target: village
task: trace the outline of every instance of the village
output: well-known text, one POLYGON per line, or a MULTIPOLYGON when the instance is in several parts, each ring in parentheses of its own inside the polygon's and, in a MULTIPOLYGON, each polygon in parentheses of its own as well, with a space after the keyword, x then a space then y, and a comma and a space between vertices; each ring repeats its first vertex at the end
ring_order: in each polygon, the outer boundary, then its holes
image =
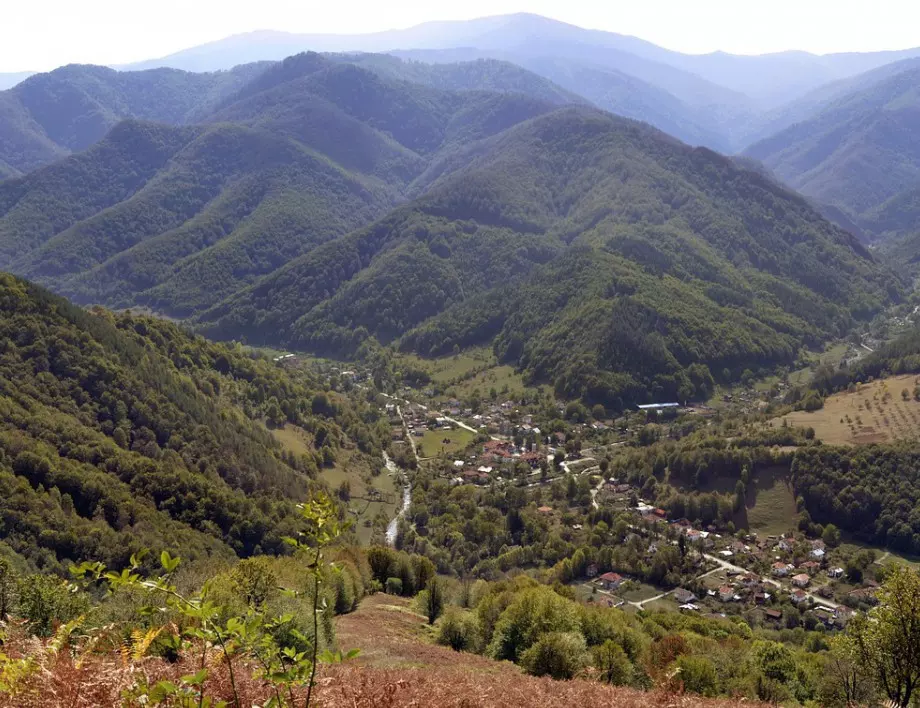
MULTIPOLYGON (((622 442, 588 449, 579 444, 583 433, 593 429, 586 423, 576 434, 541 431, 530 414, 521 414, 513 400, 494 404, 475 414, 456 400, 449 400, 439 412, 417 403, 387 403, 395 449, 409 444, 453 486, 463 485, 538 488, 571 478, 589 481, 591 490, 581 514, 561 513, 551 504, 541 504, 535 511, 555 524, 568 524, 574 533, 582 530, 584 513, 605 509, 628 521, 628 532, 622 542, 641 547, 650 559, 661 543, 673 545, 692 558, 693 573, 685 573, 677 586, 650 585, 623 569, 602 571, 597 564, 588 564, 582 577, 572 581, 587 602, 603 602, 630 611, 661 608, 721 617, 737 616, 757 625, 777 628, 842 629, 855 612, 873 606, 878 582, 863 576, 861 567, 839 557, 838 550, 819 539, 809 539, 802 535, 764 535, 696 527, 685 519, 669 519, 666 511, 641 498, 641 491, 624 480, 606 476, 605 454, 622 442)), ((869 555, 861 560, 864 567, 875 559, 869 555)))

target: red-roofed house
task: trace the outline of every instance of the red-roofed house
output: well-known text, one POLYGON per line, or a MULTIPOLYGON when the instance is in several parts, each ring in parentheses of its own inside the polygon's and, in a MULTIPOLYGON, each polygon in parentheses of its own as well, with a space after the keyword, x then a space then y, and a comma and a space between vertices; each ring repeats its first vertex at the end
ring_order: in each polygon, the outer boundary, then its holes
POLYGON ((776 562, 772 564, 771 572, 774 576, 785 577, 794 566, 792 566, 782 562, 776 562))
POLYGON ((618 589, 625 579, 617 573, 609 572, 600 576, 599 579, 601 586, 608 590, 614 590, 618 589))

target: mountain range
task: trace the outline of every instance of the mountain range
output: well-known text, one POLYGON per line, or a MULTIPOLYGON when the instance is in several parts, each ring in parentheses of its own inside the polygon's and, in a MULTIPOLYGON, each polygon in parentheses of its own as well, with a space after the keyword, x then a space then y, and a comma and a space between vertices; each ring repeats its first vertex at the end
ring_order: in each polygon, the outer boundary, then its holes
POLYGON ((897 73, 886 71, 878 81, 860 86, 854 91, 832 100, 813 116, 751 146, 745 154, 761 161, 789 184, 805 194, 841 210, 864 229, 879 237, 917 228, 916 198, 911 195, 920 187, 920 138, 916 130, 920 116, 920 63, 911 61, 899 64, 897 73))
MULTIPOLYGON (((524 15, 419 29, 412 48, 391 54, 310 52, 201 74, 168 67, 128 71, 75 65, 31 77, 0 97, 0 196, 0 266, 84 304, 145 308, 187 321, 208 336, 352 357, 369 337, 427 356, 484 344, 531 380, 551 382, 560 394, 615 406, 662 396, 687 398, 751 369, 793 361, 801 346, 818 344, 903 296, 903 284, 856 240, 905 232, 918 201, 909 142, 917 59, 875 66, 896 56, 822 58, 820 80, 837 77, 789 109, 801 121, 788 128, 766 98, 709 81, 714 66, 698 75, 649 44, 524 15), (693 144, 727 144, 741 139, 735 120, 754 111, 775 132, 733 160, 693 144), (783 187, 780 179, 799 188, 811 202, 783 187), (449 33, 461 47, 439 49, 449 33)), ((213 46, 196 54, 201 61, 218 56, 213 46)), ((248 58, 242 38, 236 56, 248 58)))
MULTIPOLYGON (((369 336, 429 355, 485 343, 533 380, 551 381, 562 394, 616 405, 657 395, 688 396, 747 368, 791 361, 800 347, 838 333, 901 294, 900 287, 851 236, 823 220, 816 210, 768 177, 703 148, 692 148, 645 124, 607 114, 571 92, 522 67, 495 60, 429 65, 377 55, 331 56, 307 53, 265 66, 201 75, 165 70, 176 100, 129 103, 129 88, 149 72, 121 73, 76 66, 62 70, 72 85, 92 87, 78 96, 126 96, 124 112, 158 109, 161 121, 126 119, 86 150, 0 184, 0 265, 84 304, 147 308, 191 320, 201 333, 351 357, 369 336)), ((70 133, 54 124, 62 150, 78 148, 70 133)), ((94 131, 115 112, 88 110, 94 131)), ((52 78, 38 76, 17 87, 17 95, 52 78)))
POLYGON ((523 13, 468 21, 427 23, 409 29, 362 35, 300 35, 268 30, 239 35, 156 59, 118 67, 131 73, 157 67, 209 73, 226 71, 243 64, 276 61, 301 52, 387 53, 430 63, 453 63, 485 58, 507 61, 529 69, 613 113, 648 122, 690 144, 704 145, 722 152, 736 152, 808 116, 828 87, 920 55, 920 48, 894 52, 850 53, 819 56, 803 52, 788 52, 758 56, 743 56, 717 52, 700 56, 671 51, 635 37, 577 27, 536 15, 523 13))

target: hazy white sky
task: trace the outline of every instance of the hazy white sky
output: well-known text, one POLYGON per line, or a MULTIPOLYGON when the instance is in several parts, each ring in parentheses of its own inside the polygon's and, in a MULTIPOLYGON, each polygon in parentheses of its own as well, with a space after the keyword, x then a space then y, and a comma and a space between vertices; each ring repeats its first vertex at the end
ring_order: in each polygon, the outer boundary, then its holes
POLYGON ((71 62, 107 64, 126 63, 156 57, 232 34, 259 29, 276 29, 294 32, 355 33, 407 27, 429 20, 462 19, 524 11, 538 13, 585 27, 634 35, 675 50, 699 54, 719 49, 748 55, 797 48, 819 53, 907 48, 920 45, 920 0, 467 0, 447 3, 427 0, 217 0, 0 0, 0 71, 47 70, 71 62))

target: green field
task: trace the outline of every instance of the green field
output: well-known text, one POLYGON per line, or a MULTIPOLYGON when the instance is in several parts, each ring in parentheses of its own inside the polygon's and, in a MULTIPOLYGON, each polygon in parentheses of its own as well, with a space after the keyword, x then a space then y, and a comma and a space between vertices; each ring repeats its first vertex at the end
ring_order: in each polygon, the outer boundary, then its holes
POLYGON ((762 536, 778 535, 795 527, 798 517, 794 494, 783 469, 775 468, 768 470, 761 470, 755 476, 748 492, 747 508, 745 510, 747 527, 762 536))
POLYGON ((456 355, 431 359, 422 358, 414 354, 402 354, 398 356, 401 361, 428 372, 434 382, 444 384, 449 383, 467 375, 478 368, 496 365, 495 357, 490 350, 484 348, 468 350, 456 355))
POLYGON ((640 602, 656 596, 662 593, 663 591, 651 585, 644 583, 639 583, 635 581, 631 581, 632 589, 625 591, 621 589, 614 592, 617 596, 630 602, 640 602))
MULTIPOLYGON (((379 513, 383 512, 389 520, 396 513, 400 500, 401 492, 392 476, 382 467, 379 475, 374 476, 368 458, 361 456, 350 450, 338 450, 338 459, 334 467, 321 469, 319 477, 333 493, 346 481, 350 484, 351 494, 349 508, 357 535, 363 544, 369 543, 374 529, 365 525, 365 520, 374 520, 379 513), (380 493, 380 502, 374 499, 376 495, 372 490, 380 493)), ((272 434, 287 449, 297 454, 310 454, 310 435, 296 426, 287 425, 283 428, 271 430, 272 434)))
POLYGON ((446 387, 444 394, 436 398, 443 400, 453 397, 467 400, 476 390, 483 399, 489 398, 490 390, 495 389, 497 399, 504 400, 511 398, 517 400, 530 387, 526 386, 521 375, 511 366, 498 364, 491 350, 478 348, 465 351, 457 355, 432 359, 425 359, 413 354, 405 354, 399 355, 401 362, 426 370, 434 382, 446 387))
POLYGON ((453 454, 461 452, 467 448, 476 437, 476 433, 460 428, 450 430, 436 430, 426 431, 422 437, 416 440, 420 457, 431 457, 446 454, 453 454))

